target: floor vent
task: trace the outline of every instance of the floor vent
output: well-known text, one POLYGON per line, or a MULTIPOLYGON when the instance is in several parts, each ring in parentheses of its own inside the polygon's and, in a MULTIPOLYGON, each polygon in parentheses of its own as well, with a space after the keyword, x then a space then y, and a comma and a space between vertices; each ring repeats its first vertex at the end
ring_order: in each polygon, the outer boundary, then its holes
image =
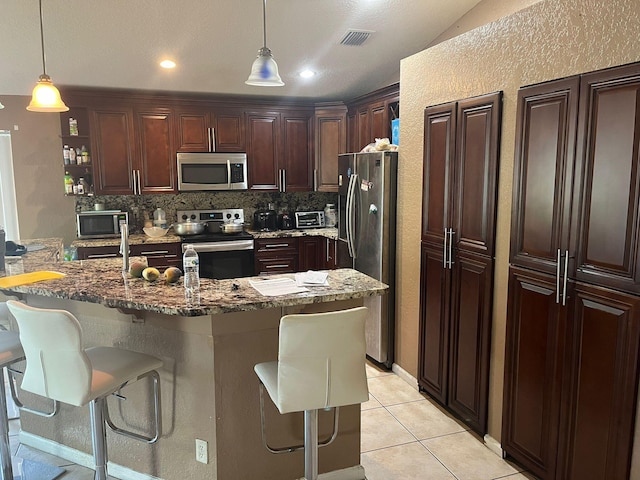
POLYGON ((369 38, 373 31, 359 30, 348 30, 340 42, 340 44, 350 46, 360 46, 369 38))

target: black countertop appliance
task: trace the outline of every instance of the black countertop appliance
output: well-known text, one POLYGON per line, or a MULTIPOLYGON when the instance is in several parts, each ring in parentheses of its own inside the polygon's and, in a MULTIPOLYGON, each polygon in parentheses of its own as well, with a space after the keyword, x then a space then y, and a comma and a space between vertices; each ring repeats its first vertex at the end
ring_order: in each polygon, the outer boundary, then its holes
POLYGON ((292 214, 287 212, 286 212, 279 214, 278 219, 279 227, 283 230, 287 230, 295 228, 295 222, 292 214))
POLYGON ((254 221, 253 226, 254 230, 259 231, 274 231, 278 229, 277 222, 277 215, 275 210, 257 210, 254 214, 254 221))

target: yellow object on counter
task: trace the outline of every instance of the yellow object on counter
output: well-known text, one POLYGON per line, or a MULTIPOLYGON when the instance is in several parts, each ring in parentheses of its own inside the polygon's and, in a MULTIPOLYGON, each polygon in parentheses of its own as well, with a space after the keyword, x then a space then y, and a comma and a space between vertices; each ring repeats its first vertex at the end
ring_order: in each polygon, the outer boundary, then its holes
POLYGON ((61 278, 65 277, 65 274, 59 272, 49 271, 38 271, 34 272, 21 274, 0 278, 0 288, 8 288, 46 280, 61 278))

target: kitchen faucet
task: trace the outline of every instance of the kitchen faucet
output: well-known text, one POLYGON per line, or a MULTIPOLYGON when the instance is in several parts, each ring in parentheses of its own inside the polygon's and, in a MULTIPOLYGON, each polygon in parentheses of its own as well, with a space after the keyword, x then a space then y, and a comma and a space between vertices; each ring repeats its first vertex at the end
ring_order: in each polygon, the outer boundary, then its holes
POLYGON ((121 222, 120 226, 121 236, 120 253, 123 259, 123 269, 122 267, 123 272, 128 272, 129 268, 129 251, 128 230, 128 226, 126 222, 121 222))

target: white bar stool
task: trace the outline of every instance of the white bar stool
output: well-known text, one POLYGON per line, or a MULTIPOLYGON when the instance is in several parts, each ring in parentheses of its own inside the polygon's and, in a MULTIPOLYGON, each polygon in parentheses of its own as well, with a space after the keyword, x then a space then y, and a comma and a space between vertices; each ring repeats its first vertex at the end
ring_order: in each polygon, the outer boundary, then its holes
MULTIPOLYGON (((6 368, 17 362, 24 360, 25 356, 20 342, 19 333, 0 329, 0 377, 2 377, 0 397, 0 480, 6 480, 21 479, 26 471, 32 472, 38 470, 38 476, 30 475, 26 478, 34 478, 52 480, 64 473, 64 469, 51 465, 30 461, 23 465, 23 472, 16 472, 15 478, 10 447, 7 402, 4 385, 4 372, 6 368)), ((0 302, 0 318, 8 321, 9 313, 5 302, 0 302)), ((34 413, 42 414, 42 412, 34 411, 34 413)))
POLYGON ((260 395, 263 444, 272 453, 292 452, 304 448, 305 456, 305 480, 318 480, 318 447, 330 444, 337 437, 338 407, 369 401, 365 365, 365 321, 368 311, 364 306, 352 309, 325 313, 288 315, 281 318, 279 329, 279 344, 278 361, 256 364, 254 369, 260 380, 260 395), (263 386, 281 414, 304 411, 304 445, 275 448, 269 446, 266 440, 263 395, 263 386), (327 441, 318 443, 318 409, 336 408, 333 433, 327 441))
POLYGON ((93 450, 95 465, 95 480, 107 480, 107 465, 106 424, 116 433, 149 443, 156 443, 161 433, 159 368, 164 364, 161 360, 150 355, 111 347, 94 347, 83 350, 81 325, 69 311, 36 308, 14 301, 8 301, 7 306, 18 323, 20 337, 27 361, 21 389, 47 398, 76 406, 85 406, 89 403, 93 450), (126 385, 148 376, 153 380, 154 392, 154 436, 150 437, 115 427, 109 418, 106 397, 116 392, 126 385))

